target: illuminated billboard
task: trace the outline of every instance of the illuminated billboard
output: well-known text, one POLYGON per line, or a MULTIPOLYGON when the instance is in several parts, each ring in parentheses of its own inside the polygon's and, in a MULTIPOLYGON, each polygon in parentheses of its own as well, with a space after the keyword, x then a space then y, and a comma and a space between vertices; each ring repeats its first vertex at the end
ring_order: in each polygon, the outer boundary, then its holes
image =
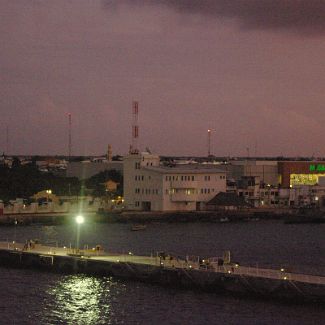
POLYGON ((297 185, 313 185, 318 184, 319 180, 319 177, 323 176, 324 178, 325 174, 318 173, 316 174, 290 174, 290 187, 297 185))

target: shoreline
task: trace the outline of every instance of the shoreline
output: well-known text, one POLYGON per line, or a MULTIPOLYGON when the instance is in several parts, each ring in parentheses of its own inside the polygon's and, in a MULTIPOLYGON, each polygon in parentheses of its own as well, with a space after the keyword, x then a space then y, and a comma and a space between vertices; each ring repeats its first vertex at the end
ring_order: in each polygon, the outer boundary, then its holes
MULTIPOLYGON (((249 211, 201 211, 179 212, 149 212, 127 211, 120 212, 106 211, 82 213, 84 217, 92 222, 105 223, 146 223, 157 222, 176 223, 199 222, 221 223, 254 221, 265 220, 286 220, 295 216, 292 210, 281 211, 277 210, 251 210, 249 211)), ((62 224, 71 222, 77 214, 75 213, 57 213, 29 214, 25 213, 23 214, 6 214, 0 216, 0 226, 28 225, 37 223, 44 224, 62 224)))

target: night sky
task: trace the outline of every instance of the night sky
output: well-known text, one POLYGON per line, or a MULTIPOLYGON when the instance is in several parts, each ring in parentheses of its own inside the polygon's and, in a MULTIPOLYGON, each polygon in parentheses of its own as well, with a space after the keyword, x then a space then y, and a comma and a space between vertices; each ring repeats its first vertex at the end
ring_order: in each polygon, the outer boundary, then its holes
POLYGON ((7 151, 6 130, 8 126, 10 154, 68 154, 68 113, 72 113, 72 153, 76 155, 95 155, 105 153, 108 144, 112 144, 113 154, 126 154, 131 142, 131 104, 134 99, 139 101, 140 148, 149 147, 153 152, 163 155, 207 155, 207 129, 212 129, 211 138, 212 154, 219 156, 244 156, 249 148, 251 156, 299 156, 325 156, 323 141, 325 134, 325 0, 156 0, 52 0, 0 0, 0 109, 0 151, 7 151))

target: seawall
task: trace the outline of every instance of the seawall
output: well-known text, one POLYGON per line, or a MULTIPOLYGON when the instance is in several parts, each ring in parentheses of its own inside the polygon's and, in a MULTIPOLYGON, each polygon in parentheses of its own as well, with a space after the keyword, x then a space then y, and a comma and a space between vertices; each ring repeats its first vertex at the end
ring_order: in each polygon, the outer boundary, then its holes
POLYGON ((7 248, 3 248, 5 244, 3 242, 0 251, 0 267, 29 268, 51 272, 68 273, 81 273, 98 276, 112 276, 117 278, 135 280, 166 286, 179 287, 223 294, 227 293, 236 296, 249 296, 262 297, 266 299, 283 299, 291 301, 308 301, 325 303, 325 277, 320 277, 286 273, 276 270, 267 270, 243 267, 232 264, 220 266, 212 263, 205 267, 195 262, 180 260, 163 260, 159 257, 120 255, 115 254, 105 255, 69 255, 67 250, 47 247, 37 247, 31 250, 24 251, 9 244, 7 248))

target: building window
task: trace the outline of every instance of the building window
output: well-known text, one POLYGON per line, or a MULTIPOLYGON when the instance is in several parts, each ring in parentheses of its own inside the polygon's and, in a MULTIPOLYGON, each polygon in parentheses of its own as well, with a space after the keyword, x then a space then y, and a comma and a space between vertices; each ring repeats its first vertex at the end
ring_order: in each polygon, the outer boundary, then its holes
POLYGON ((192 176, 192 181, 194 181, 194 176, 192 176))
POLYGON ((140 164, 141 163, 137 162, 135 164, 135 169, 140 169, 140 164))

